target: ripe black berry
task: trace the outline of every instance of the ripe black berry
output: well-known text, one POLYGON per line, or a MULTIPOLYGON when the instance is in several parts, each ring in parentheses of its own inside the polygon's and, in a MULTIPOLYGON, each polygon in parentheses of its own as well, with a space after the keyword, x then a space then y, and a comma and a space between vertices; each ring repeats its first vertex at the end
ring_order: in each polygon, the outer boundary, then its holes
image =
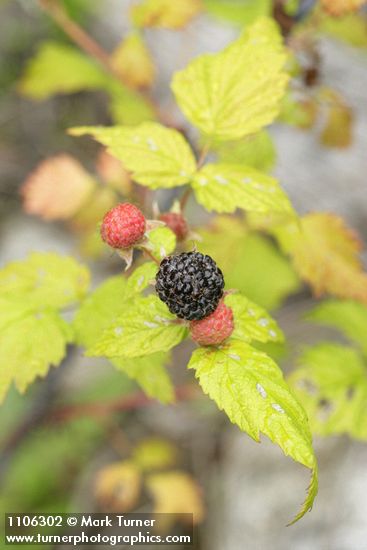
POLYGON ((223 294, 224 283, 223 274, 211 257, 197 252, 190 252, 166 257, 161 263, 156 278, 156 290, 160 299, 167 304, 170 311, 178 317, 188 320, 200 320, 211 314, 216 308, 223 294))

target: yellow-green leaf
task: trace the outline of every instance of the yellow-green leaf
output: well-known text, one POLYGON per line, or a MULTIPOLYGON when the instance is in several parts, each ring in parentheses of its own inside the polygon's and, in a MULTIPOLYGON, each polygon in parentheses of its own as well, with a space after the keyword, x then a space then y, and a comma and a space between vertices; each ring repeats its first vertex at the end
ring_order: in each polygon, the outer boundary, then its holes
POLYGON ((240 141, 228 142, 220 142, 213 147, 218 156, 220 162, 224 163, 239 164, 250 166, 258 170, 268 171, 274 166, 276 158, 276 151, 272 140, 268 132, 261 131, 256 134, 248 137, 240 141))
POLYGON ((133 173, 134 180, 153 189, 174 187, 188 183, 196 168, 196 162, 189 145, 182 135, 176 130, 167 128, 157 123, 147 122, 135 127, 83 127, 70 129, 70 134, 77 136, 90 134, 98 141, 107 147, 109 152, 123 162, 124 166, 133 173))
POLYGON ((178 29, 183 27, 194 17, 199 14, 202 8, 201 0, 141 0, 138 4, 132 5, 131 14, 134 25, 141 27, 159 27, 171 29, 178 29))
POLYGON ((187 118, 205 134, 213 138, 225 140, 234 140, 256 132, 273 121, 279 113, 280 103, 289 78, 283 69, 286 59, 286 55, 281 36, 276 24, 272 19, 261 18, 233 43, 220 53, 202 55, 193 61, 182 71, 175 73, 172 83, 172 88, 178 103, 187 118))
POLYGON ((141 297, 135 299, 126 310, 124 314, 117 317, 112 326, 105 330, 95 344, 88 351, 88 355, 92 356, 121 357, 140 357, 162 351, 167 351, 181 342, 187 336, 187 329, 185 325, 177 321, 176 317, 171 314, 165 304, 154 294, 145 298, 141 297))
POLYGON ((24 73, 18 86, 19 91, 24 95, 36 100, 42 100, 59 93, 72 93, 84 90, 97 89, 104 86, 109 77, 96 63, 72 47, 54 42, 45 42, 41 46, 35 56, 29 61, 24 73))
POLYGON ((261 16, 271 16, 272 4, 271 0, 204 0, 204 4, 207 11, 210 15, 221 20, 225 20, 237 25, 251 24, 258 18, 261 16))
POLYGON ((155 257, 161 260, 168 255, 174 251, 176 247, 176 236, 172 230, 167 227, 158 227, 148 233, 148 246, 152 253, 155 257))
POLYGON ((175 446, 167 440, 156 437, 142 440, 134 449, 132 455, 132 459, 138 466, 138 467, 144 471, 148 471, 172 467, 177 462, 177 450, 175 446))
POLYGON ((10 295, 15 298, 22 297, 36 307, 42 307, 61 308, 81 299, 87 291, 89 284, 89 270, 70 257, 62 256, 55 253, 40 253, 36 252, 29 255, 27 259, 10 263, 0 271, 0 295, 5 296, 10 295))
POLYGON ((192 183, 197 201, 209 211, 226 212, 232 212, 241 207, 246 210, 266 213, 270 212, 293 213, 292 207, 287 196, 283 191, 275 179, 248 166, 229 164, 206 164, 195 176, 192 183))
MULTIPOLYGON (((204 392, 215 401, 220 409, 225 411, 231 421, 257 441, 260 439, 260 433, 264 433, 275 443, 279 445, 285 454, 312 470, 314 476, 316 476, 316 461, 306 414, 283 378, 282 372, 270 357, 256 350, 246 343, 238 340, 233 340, 219 349, 211 348, 199 348, 193 354, 188 367, 195 369, 195 373, 204 392)), ((312 490, 308 496, 305 504, 297 519, 303 515, 312 505, 316 490, 312 490)))
POLYGON ((155 76, 155 67, 149 51, 139 33, 131 31, 117 47, 111 55, 111 64, 114 69, 121 77, 124 83, 132 89, 136 89, 148 87, 152 84, 155 76))
POLYGON ((164 403, 169 403, 173 402, 175 398, 174 387, 164 365, 169 361, 169 355, 165 353, 156 353, 144 357, 129 359, 124 357, 111 359, 112 364, 119 370, 123 372, 129 377, 137 382, 148 396, 164 403))

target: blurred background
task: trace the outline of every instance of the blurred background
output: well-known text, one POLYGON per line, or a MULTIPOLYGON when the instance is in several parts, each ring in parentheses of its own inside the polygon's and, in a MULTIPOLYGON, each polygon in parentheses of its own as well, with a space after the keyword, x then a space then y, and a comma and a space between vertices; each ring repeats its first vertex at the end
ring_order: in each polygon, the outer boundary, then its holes
MULTIPOLYGON (((0 165, 0 265, 23 258, 33 250, 71 254, 91 267, 94 287, 107 276, 121 272, 121 262, 100 246, 95 224, 114 202, 130 193, 133 185, 123 168, 105 156, 92 140, 71 138, 66 132, 70 126, 119 123, 133 124, 150 117, 157 108, 167 123, 184 131, 193 142, 197 138, 175 105, 169 86, 173 71, 184 67, 197 54, 221 49, 258 15, 275 13, 298 60, 294 70, 295 82, 279 120, 271 127, 264 151, 264 164, 276 175, 301 215, 316 209, 340 214, 367 241, 366 159, 367 143, 367 26, 364 12, 344 18, 312 20, 313 29, 307 28, 307 16, 316 2, 288 2, 280 15, 269 2, 207 0, 180 28, 162 28, 146 25, 141 34, 154 62, 141 68, 140 82, 131 82, 131 74, 121 74, 125 87, 100 82, 98 76, 69 82, 68 65, 60 53, 64 47, 80 50, 47 10, 51 3, 28 0, 0 1, 1 38, 0 165), (41 162, 61 154, 66 155, 61 170, 81 170, 99 183, 86 220, 80 215, 57 211, 50 196, 32 196, 31 185, 24 186, 41 162), (50 44, 59 48, 45 73, 31 61, 42 51, 50 56, 50 44), (51 75, 56 71, 63 76, 55 87, 51 75), (294 17, 300 27, 299 35, 290 28, 294 17), (70 157, 78 164, 70 168, 70 157)), ((5 512, 148 511, 155 505, 154 489, 138 477, 136 463, 149 476, 167 475, 167 486, 181 493, 187 509, 195 512, 198 525, 198 548, 208 550, 226 549, 277 550, 363 550, 367 549, 367 444, 342 435, 314 439, 320 467, 320 490, 312 512, 292 527, 284 527, 301 503, 310 474, 264 438, 260 446, 229 423, 226 416, 200 394, 172 406, 150 402, 123 410, 124 396, 137 394, 136 384, 105 361, 83 357, 82 350, 71 349, 61 366, 36 383, 22 396, 12 389, 0 410, 0 505, 5 512)), ((270 309, 287 336, 287 349, 273 350, 287 373, 304 346, 324 340, 340 341, 338 332, 306 322, 302 316, 315 304, 310 292, 301 283, 288 260, 265 238, 250 234, 242 257, 245 272, 240 283, 249 297, 270 309), (259 284, 259 272, 269 275, 259 284)), ((62 11, 108 52, 114 52, 133 27, 129 0, 63 0, 62 11)), ((178 385, 190 383, 192 375, 185 370, 190 343, 176 349, 171 374, 178 385)), ((209 215, 191 200, 186 215, 195 230, 208 223, 209 215)), ((170 206, 176 191, 154 195, 162 211, 170 206)), ((133 75, 140 66, 132 52, 133 75)), ((153 197, 140 197, 149 210, 153 197)), ((204 232, 204 247, 210 248, 210 238, 204 232)), ((116 71, 123 71, 115 54, 116 71)))

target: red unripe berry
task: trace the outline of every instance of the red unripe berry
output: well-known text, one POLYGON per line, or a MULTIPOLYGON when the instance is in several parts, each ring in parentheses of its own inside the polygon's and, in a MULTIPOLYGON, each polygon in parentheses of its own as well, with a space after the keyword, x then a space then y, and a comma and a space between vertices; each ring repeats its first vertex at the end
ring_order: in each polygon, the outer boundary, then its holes
POLYGON ((121 203, 109 210, 104 216, 101 227, 101 237, 110 247, 117 249, 129 248, 142 239, 146 229, 146 221, 144 216, 138 208, 132 204, 128 203, 121 203))
POLYGON ((190 331, 192 339, 199 344, 203 346, 218 345, 224 342, 232 333, 234 329, 233 313, 231 308, 225 305, 222 299, 214 312, 204 319, 197 321, 192 321, 190 324, 190 331))
POLYGON ((188 227, 186 219, 179 213, 172 212, 168 212, 160 215, 159 219, 165 223, 176 235, 178 241, 181 241, 185 239, 188 233, 188 227))

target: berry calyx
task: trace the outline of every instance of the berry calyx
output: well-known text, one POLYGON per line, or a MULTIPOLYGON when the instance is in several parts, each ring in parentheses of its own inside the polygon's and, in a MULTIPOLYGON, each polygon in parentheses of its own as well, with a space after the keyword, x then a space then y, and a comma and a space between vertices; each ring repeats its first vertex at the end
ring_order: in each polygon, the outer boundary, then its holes
POLYGON ((178 317, 189 321, 203 319, 212 313, 216 308, 223 294, 224 283, 223 274, 211 257, 197 252, 185 252, 180 254, 169 256, 163 259, 156 277, 156 290, 160 299, 167 304, 170 311, 178 317))
POLYGON ((109 210, 104 216, 101 227, 101 236, 104 242, 113 248, 118 249, 123 249, 131 247, 143 238, 146 228, 146 220, 143 214, 135 205, 128 203, 121 203, 109 210))
POLYGON ((220 301, 215 311, 207 317, 198 321, 192 321, 190 324, 190 333, 193 340, 200 345, 205 346, 213 346, 221 344, 231 335, 234 329, 233 312, 231 308, 225 305, 223 301, 220 301))
POLYGON ((181 241, 185 239, 188 233, 188 225, 186 220, 181 213, 171 212, 167 212, 159 215, 159 220, 163 221, 175 234, 178 241, 181 241))

